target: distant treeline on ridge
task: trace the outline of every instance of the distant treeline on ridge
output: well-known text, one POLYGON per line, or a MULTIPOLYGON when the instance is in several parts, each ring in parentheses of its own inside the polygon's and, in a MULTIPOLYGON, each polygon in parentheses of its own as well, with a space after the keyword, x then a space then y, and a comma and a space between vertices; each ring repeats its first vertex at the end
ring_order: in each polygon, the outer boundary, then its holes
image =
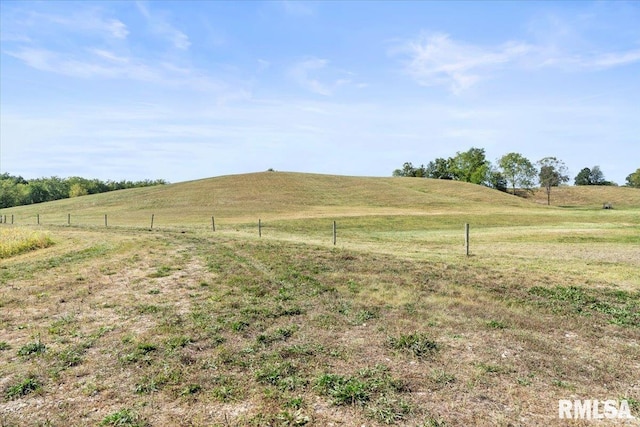
POLYGON ((152 180, 131 181, 127 180, 117 181, 102 181, 98 179, 88 179, 80 177, 59 178, 55 176, 47 178, 40 178, 27 180, 20 176, 13 176, 4 172, 0 177, 0 208, 6 208, 16 206, 45 202, 91 194, 95 194, 124 189, 162 185, 168 184, 164 179, 152 180))

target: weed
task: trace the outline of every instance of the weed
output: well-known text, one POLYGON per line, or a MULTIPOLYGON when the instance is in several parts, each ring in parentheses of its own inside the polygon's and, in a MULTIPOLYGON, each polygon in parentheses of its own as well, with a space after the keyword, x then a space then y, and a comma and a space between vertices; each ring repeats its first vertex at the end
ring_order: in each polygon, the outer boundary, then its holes
POLYGON ((82 356, 85 348, 79 347, 73 347, 62 351, 58 353, 57 357, 61 364, 63 368, 67 368, 71 367, 76 366, 82 363, 82 356))
POLYGON ((379 422, 386 424, 394 424, 397 422, 405 420, 412 410, 411 405, 401 399, 396 399, 385 396, 381 396, 367 408, 367 415, 379 422))
POLYGON ((443 386, 455 382, 455 375, 449 374, 445 371, 441 369, 434 369, 431 373, 430 377, 432 381, 436 384, 443 386))
POLYGON ((361 380, 353 377, 347 377, 335 374, 324 374, 316 380, 315 386, 321 393, 332 397, 334 405, 363 405, 370 400, 371 393, 368 389, 367 384, 361 380))
POLYGON ((296 376, 298 368, 288 360, 283 362, 269 362, 256 371, 256 380, 261 383, 273 385, 283 390, 294 390, 306 384, 304 380, 296 376))
POLYGON ((396 350, 404 350, 409 352, 418 358, 422 358, 430 356, 437 352, 441 347, 425 333, 419 333, 406 334, 402 334, 398 337, 388 337, 388 343, 390 347, 396 350))
POLYGON ((38 355, 44 353, 46 350, 46 345, 40 341, 39 337, 38 340, 34 342, 26 344, 19 349, 17 353, 19 356, 23 356, 38 355))
POLYGON ((250 326, 250 323, 244 320, 239 320, 231 323, 231 329, 236 332, 240 332, 246 329, 250 326))
POLYGON ((304 399, 300 396, 292 398, 285 402, 285 406, 289 408, 297 410, 302 408, 306 405, 304 405, 304 399))
POLYGON ((173 337, 169 338, 166 342, 166 345, 169 350, 174 350, 178 348, 182 348, 193 342, 193 341, 190 337, 186 336, 175 336, 177 337, 173 337))
POLYGON ((202 387, 198 384, 188 384, 180 393, 181 396, 187 396, 196 394, 202 390, 202 387))
POLYGON ((284 341, 291 337, 299 328, 297 325, 291 325, 287 327, 279 328, 271 334, 261 334, 256 338, 257 343, 263 345, 267 346, 274 342, 279 341, 284 341))
POLYGON ((164 265, 160 267, 155 271, 155 272, 148 275, 148 277, 153 278, 157 278, 166 277, 170 275, 173 270, 173 268, 169 266, 164 265))
POLYGON ((136 413, 131 410, 127 409, 122 409, 107 416, 100 422, 100 426, 135 427, 145 427, 149 425, 148 423, 142 420, 136 413))
POLYGON ((28 376, 21 381, 17 384, 8 387, 5 394, 6 398, 10 400, 16 399, 31 393, 39 391, 41 389, 41 385, 35 376, 28 376))
POLYGON ((369 320, 379 317, 378 310, 373 310, 363 309, 355 313, 354 320, 353 324, 357 325, 361 325, 365 323, 369 320))
POLYGON ((507 327, 505 323, 501 321, 496 320, 492 320, 488 322, 487 323, 487 327, 491 328, 492 329, 504 329, 507 327))
POLYGON ((0 351, 8 350, 12 348, 11 347, 8 343, 4 341, 0 341, 0 351))
POLYGON ((139 343, 133 351, 123 356, 121 360, 126 363, 131 363, 144 362, 150 364, 151 362, 150 353, 158 349, 154 344, 148 343, 139 343))

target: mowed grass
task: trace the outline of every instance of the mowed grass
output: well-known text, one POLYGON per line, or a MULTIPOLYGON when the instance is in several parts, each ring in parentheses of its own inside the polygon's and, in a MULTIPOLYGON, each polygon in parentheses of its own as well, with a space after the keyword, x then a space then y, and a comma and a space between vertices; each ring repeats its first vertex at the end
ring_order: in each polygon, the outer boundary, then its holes
MULTIPOLYGON (((640 346, 639 210, 633 207, 613 211, 547 208, 519 200, 502 205, 483 192, 468 201, 445 199, 407 208, 369 206, 349 188, 354 204, 277 214, 278 207, 261 205, 270 212, 259 239, 256 224, 239 212, 215 233, 199 226, 145 228, 132 226, 44 227, 56 244, 44 251, 32 251, 0 261, 0 425, 254 426, 327 425, 566 425, 558 417, 558 399, 628 399, 634 416, 640 416, 640 346), (471 223, 471 257, 465 257, 463 224, 471 223), (332 243, 332 221, 338 219, 338 243, 332 243)), ((424 185, 417 180, 408 180, 406 186, 424 185)))

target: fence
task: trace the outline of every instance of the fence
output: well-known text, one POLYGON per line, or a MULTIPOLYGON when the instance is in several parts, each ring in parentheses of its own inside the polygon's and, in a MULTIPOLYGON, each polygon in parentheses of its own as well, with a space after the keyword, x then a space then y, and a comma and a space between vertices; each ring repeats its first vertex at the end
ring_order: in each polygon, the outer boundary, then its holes
MULTIPOLYGON (((45 223, 45 216, 38 213, 33 217, 23 217, 19 223, 14 214, 6 215, 8 214, 0 215, 0 224, 7 225, 36 225, 61 226, 81 228, 86 227, 123 228, 144 229, 153 230, 157 215, 153 214, 147 216, 149 227, 144 226, 141 220, 139 225, 131 225, 131 220, 127 221, 127 225, 114 225, 109 222, 110 218, 108 214, 98 217, 101 219, 96 219, 96 216, 83 215, 79 217, 81 221, 72 221, 77 218, 70 213, 66 214, 66 223, 62 223, 59 216, 56 217, 59 221, 50 221, 45 223), (103 217, 103 227, 101 223, 103 217)), ((464 243, 466 256, 470 256, 470 226, 467 222, 464 226, 464 243)), ((333 245, 337 245, 338 228, 337 221, 333 220, 331 231, 333 245)), ((216 221, 214 216, 211 216, 210 226, 206 226, 204 222, 198 223, 204 227, 209 228, 212 232, 216 232, 216 221)), ((259 218, 257 222, 257 229, 258 237, 262 238, 264 225, 263 221, 259 218)), ((190 225, 182 225, 191 228, 197 225, 190 222, 190 225)))

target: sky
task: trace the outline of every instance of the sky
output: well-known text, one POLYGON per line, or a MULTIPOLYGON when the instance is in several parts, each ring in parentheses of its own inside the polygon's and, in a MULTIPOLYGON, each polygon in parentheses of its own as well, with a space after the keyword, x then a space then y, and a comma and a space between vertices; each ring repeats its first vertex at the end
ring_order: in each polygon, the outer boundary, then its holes
POLYGON ((604 2, 358 1, 299 2, 295 1, 168 1, 36 2, 0 0, 0 172, 29 178, 78 176, 108 180, 163 179, 174 182, 232 174, 274 170, 361 176, 389 176, 406 161, 418 165, 476 147, 482 148, 491 162, 510 152, 518 152, 533 162, 552 155, 566 163, 571 181, 583 167, 599 166, 606 179, 624 185, 626 176, 640 168, 640 2, 608 1, 604 2))

